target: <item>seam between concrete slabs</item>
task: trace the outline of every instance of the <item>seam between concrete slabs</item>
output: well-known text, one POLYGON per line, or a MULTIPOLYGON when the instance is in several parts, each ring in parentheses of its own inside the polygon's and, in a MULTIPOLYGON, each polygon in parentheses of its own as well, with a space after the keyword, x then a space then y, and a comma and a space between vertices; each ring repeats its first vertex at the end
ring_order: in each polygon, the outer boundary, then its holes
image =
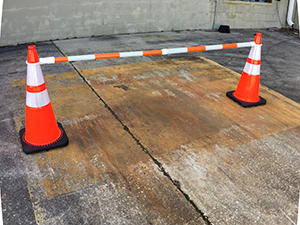
MULTIPOLYGON (((163 175, 169 179, 177 189, 193 207, 200 215, 204 221, 207 225, 212 225, 212 223, 210 222, 208 217, 204 215, 204 214, 196 205, 185 192, 181 189, 179 181, 176 180, 171 177, 166 171, 160 162, 154 157, 150 154, 150 153, 144 146, 135 136, 130 130, 121 120, 108 104, 106 103, 96 91, 88 82, 85 78, 79 71, 76 67, 72 62, 69 62, 70 64, 73 68, 78 74, 81 78, 90 88, 93 92, 98 98, 105 106, 105 107, 115 118, 123 127, 124 130, 130 134, 137 144, 152 160, 158 167, 159 169, 163 174, 163 175)), ((56 46, 54 42, 52 40, 52 43, 59 51, 63 56, 67 56, 60 50, 60 48, 56 46)))

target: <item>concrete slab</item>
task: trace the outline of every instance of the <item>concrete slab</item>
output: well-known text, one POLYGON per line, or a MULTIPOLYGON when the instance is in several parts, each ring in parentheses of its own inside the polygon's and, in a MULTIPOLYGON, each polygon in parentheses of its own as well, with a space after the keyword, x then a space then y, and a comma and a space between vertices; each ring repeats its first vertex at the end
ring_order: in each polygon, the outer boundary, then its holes
MULTIPOLYGON (((38 224, 171 224, 185 224, 192 220, 196 220, 200 215, 196 210, 177 189, 173 184, 160 170, 150 157, 139 147, 131 136, 115 118, 82 79, 74 72, 46 75, 45 79, 53 107, 58 120, 62 123, 71 143, 66 147, 33 155, 24 156, 25 165, 29 170, 27 174, 27 186, 32 203, 35 218, 38 224)), ((24 119, 22 115, 14 115, 18 130, 24 126, 24 119)), ((12 81, 12 87, 25 86, 25 79, 12 81)), ((203 220, 199 224, 205 224, 203 220)))
POLYGON ((236 88, 240 75, 203 57, 194 57, 107 67, 81 70, 79 71, 136 138, 153 157, 162 164, 167 173, 176 181, 179 189, 184 191, 209 220, 212 224, 288 224, 292 221, 296 221, 299 185, 298 162, 294 157, 300 154, 300 105, 261 85, 261 96, 267 99, 267 105, 245 109, 226 97, 226 92, 236 88))

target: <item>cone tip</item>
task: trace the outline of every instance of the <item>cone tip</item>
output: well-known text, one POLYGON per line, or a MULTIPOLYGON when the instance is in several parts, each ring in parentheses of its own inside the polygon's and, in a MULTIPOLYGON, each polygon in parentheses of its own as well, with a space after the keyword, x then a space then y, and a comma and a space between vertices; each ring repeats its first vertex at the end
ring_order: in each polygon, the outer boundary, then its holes
POLYGON ((34 45, 30 45, 29 47, 28 45, 28 50, 36 50, 36 46, 34 45))
POLYGON ((261 45, 262 44, 262 40, 261 35, 263 34, 259 33, 256 33, 256 35, 254 41, 256 44, 261 45))
POLYGON ((29 63, 37 63, 39 62, 39 58, 36 50, 36 46, 34 45, 30 45, 29 47, 28 45, 27 61, 29 63))

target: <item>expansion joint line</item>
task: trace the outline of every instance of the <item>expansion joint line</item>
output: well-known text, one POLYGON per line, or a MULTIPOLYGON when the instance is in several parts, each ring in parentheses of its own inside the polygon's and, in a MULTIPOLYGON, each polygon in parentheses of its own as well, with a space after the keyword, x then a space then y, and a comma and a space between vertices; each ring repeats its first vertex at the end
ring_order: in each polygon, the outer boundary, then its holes
MULTIPOLYGON (((105 106, 108 110, 123 127, 124 130, 130 134, 137 144, 152 160, 158 167, 161 172, 162 172, 164 176, 168 178, 178 190, 189 202, 201 216, 204 221, 205 221, 206 225, 210 225, 212 224, 209 220, 207 216, 204 215, 204 214, 196 205, 185 192, 181 189, 180 184, 177 180, 173 179, 172 178, 167 172, 160 162, 154 157, 151 154, 135 136, 130 130, 121 120, 112 109, 101 97, 92 86, 85 78, 75 66, 71 61, 70 64, 73 68, 83 80, 90 88, 99 99, 105 106)), ((52 42, 55 47, 61 52, 61 54, 65 56, 63 52, 56 46, 54 42, 52 42)))

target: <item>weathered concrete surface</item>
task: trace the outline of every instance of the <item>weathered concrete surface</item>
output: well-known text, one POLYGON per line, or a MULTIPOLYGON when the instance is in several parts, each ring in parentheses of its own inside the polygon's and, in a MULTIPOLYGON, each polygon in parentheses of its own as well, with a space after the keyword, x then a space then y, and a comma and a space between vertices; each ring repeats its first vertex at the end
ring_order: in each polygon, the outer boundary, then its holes
MULTIPOLYGON (((202 214, 196 211, 195 206, 208 216, 207 223, 224 224, 262 223, 268 219, 264 224, 295 224, 299 194, 299 108, 298 104, 267 88, 270 88, 299 103, 299 83, 298 36, 285 31, 259 30, 263 34, 261 82, 268 87, 261 87, 261 95, 269 101, 266 106, 247 109, 241 108, 225 96, 225 92, 236 88, 238 78, 245 64, 249 49, 229 50, 167 56, 144 57, 46 65, 42 66, 50 96, 56 116, 63 124, 71 141, 69 147, 28 156, 20 151, 18 130, 24 123, 26 60, 26 45, 0 48, 0 185, 4 224, 150 224, 172 224, 177 223, 204 224, 202 214), (85 75, 110 109, 103 107, 103 103, 75 73, 76 69, 85 75), (212 68, 197 68, 207 60, 190 56, 205 56, 235 71, 238 75, 211 62, 212 68), (144 62, 148 62, 144 64, 124 65, 123 64, 144 62), (151 61, 169 59, 161 62, 151 61), (159 196, 151 197, 157 192, 159 196), (130 77, 131 72, 136 77, 130 77)), ((232 30, 232 34, 221 34, 217 32, 171 32, 101 37, 36 43, 40 57, 138 50, 251 41, 257 30, 232 30)))
POLYGON ((225 95, 226 91, 235 90, 240 75, 204 58, 185 58, 101 68, 87 69, 80 72, 97 92, 152 155, 156 159, 160 162, 173 179, 177 181, 180 187, 209 219, 213 224, 289 224, 287 215, 292 221, 296 221, 299 184, 299 175, 297 167, 299 160, 293 158, 300 153, 300 105, 265 87, 261 87, 261 96, 268 100, 266 106, 246 109, 238 105, 225 95))
MULTIPOLYGON (((34 155, 24 156, 25 164, 29 168, 27 182, 37 224, 175 224, 184 224, 191 220, 195 220, 200 216, 194 208, 176 188, 170 180, 161 172, 159 168, 151 159, 136 143, 115 118, 80 77, 74 72, 46 75, 45 78, 55 113, 68 135, 70 143, 67 147, 34 155)), ((14 115, 18 130, 25 125, 23 116, 14 115)), ((25 79, 12 81, 12 87, 25 86, 25 79)))
MULTIPOLYGON (((131 224, 204 224, 200 214, 195 209, 160 170, 150 157, 142 150, 98 98, 74 71, 70 64, 44 65, 43 70, 54 110, 58 120, 62 122, 70 140, 70 145, 66 148, 34 155, 25 155, 20 149, 18 131, 24 124, 25 82, 26 70, 26 46, 6 48, 1 54, 1 97, 0 162, 0 185, 4 224, 131 224)), ((37 44, 40 57, 48 53, 55 55, 59 54, 58 49, 50 43, 37 44)))

